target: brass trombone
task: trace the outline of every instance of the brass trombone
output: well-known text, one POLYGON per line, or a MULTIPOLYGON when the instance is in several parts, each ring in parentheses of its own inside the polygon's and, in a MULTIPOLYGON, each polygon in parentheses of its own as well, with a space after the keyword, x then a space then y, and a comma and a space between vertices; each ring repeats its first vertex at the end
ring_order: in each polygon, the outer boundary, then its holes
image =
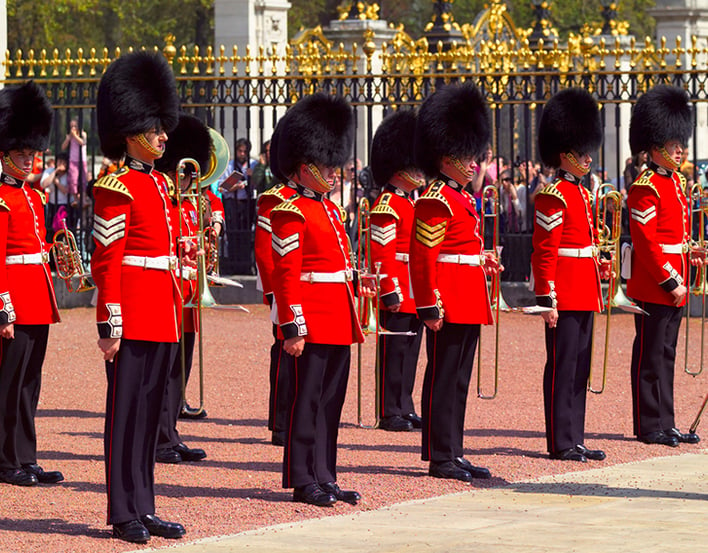
POLYGON ((50 250, 51 254, 55 262, 56 271, 58 276, 65 282, 68 292, 81 292, 94 289, 95 285, 90 282, 90 273, 85 270, 80 252, 77 246, 74 234, 67 228, 66 219, 62 219, 62 228, 54 233, 50 250), (72 282, 73 277, 79 279, 78 287, 74 290, 72 282))
POLYGON ((598 190, 595 207, 595 223, 597 227, 599 238, 599 251, 609 256, 611 269, 608 284, 608 291, 605 299, 605 343, 603 355, 601 386, 597 388, 593 388, 593 369, 591 364, 590 373, 588 377, 587 390, 596 394, 602 394, 606 386, 609 352, 609 345, 612 309, 619 309, 627 312, 647 314, 646 312, 626 297, 621 286, 620 265, 621 216, 623 199, 619 191, 615 190, 613 185, 605 182, 598 190))
POLYGON ((689 434, 695 434, 699 424, 702 416, 705 410, 708 403, 708 394, 706 394, 701 407, 698 412, 689 430, 689 434))
MULTIPOLYGON (((498 392, 499 370, 500 324, 499 314, 504 308, 509 309, 501 294, 501 275, 498 273, 491 275, 491 299, 495 322, 495 330, 494 379, 493 392, 489 394, 484 394, 482 382, 483 369, 482 362, 482 337, 480 332, 478 343, 477 398, 490 400, 496 398, 498 392)), ((482 200, 483 212, 480 218, 480 231, 483 243, 485 238, 485 229, 488 219, 493 228, 491 250, 488 250, 499 259, 499 217, 500 213, 499 190, 495 185, 486 185, 482 191, 482 200), (488 214, 485 207, 488 202, 490 206, 488 214)))
MULTIPOLYGON (((704 266, 698 266, 693 284, 689 284, 689 291, 686 308, 685 353, 685 363, 684 372, 695 377, 702 373, 704 365, 706 309, 706 300, 707 286, 706 271, 704 266), (700 364, 697 370, 689 370, 689 338, 690 316, 690 295, 701 296, 701 315, 700 364)), ((691 247, 697 247, 705 252, 706 243, 705 228, 708 221, 708 190, 704 190, 700 184, 696 183, 690 189, 687 198, 689 205, 689 231, 691 235, 691 247), (693 240, 693 228, 696 217, 698 221, 698 236, 696 241, 693 240)))
POLYGON ((381 279, 385 277, 380 271, 381 267, 380 261, 374 264, 374 273, 370 273, 371 261, 370 203, 365 197, 359 201, 357 213, 357 240, 356 257, 351 261, 356 268, 360 277, 375 277, 376 293, 374 298, 359 298, 358 305, 358 314, 362 332, 366 336, 373 334, 375 338, 375 422, 371 425, 365 425, 363 418, 362 396, 363 382, 362 357, 362 343, 357 344, 357 414, 359 427, 372 429, 377 428, 381 419, 381 409, 380 405, 381 397, 380 367, 379 354, 381 335, 403 335, 410 336, 415 333, 408 331, 389 331, 381 326, 378 315, 380 307, 380 287, 381 279))

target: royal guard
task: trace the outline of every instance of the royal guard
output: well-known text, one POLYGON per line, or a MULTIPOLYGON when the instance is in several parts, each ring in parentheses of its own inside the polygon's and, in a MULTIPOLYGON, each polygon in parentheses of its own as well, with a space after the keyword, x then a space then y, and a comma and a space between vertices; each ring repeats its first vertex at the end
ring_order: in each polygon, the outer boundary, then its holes
MULTIPOLYGON (((258 196, 255 236, 255 258, 260 286, 263 292, 264 302, 274 310, 272 276, 273 270, 271 213, 272 209, 288 199, 296 193, 295 186, 279 171, 277 157, 279 130, 283 120, 287 117, 287 112, 274 129, 270 147, 271 171, 279 183, 274 182, 273 186, 258 196)), ((274 343, 271 347, 269 379, 270 384, 268 418, 268 428, 271 432, 271 441, 273 445, 284 446, 285 442, 287 417, 291 402, 290 362, 291 356, 286 355, 283 349, 283 340, 278 337, 277 325, 273 324, 274 343)), ((273 320, 278 320, 276 314, 273 320)))
POLYGON ((60 322, 49 264, 49 247, 45 241, 44 194, 29 185, 26 180, 31 171, 36 154, 47 148, 53 114, 45 93, 32 81, 18 87, 6 88, 0 92, 0 156, 2 167, 0 181, 0 482, 29 487, 39 483, 56 483, 65 479, 60 471, 44 471, 37 463, 37 442, 35 419, 41 384, 41 371, 45 355, 50 324, 60 322))
POLYGON ((177 274, 176 228, 172 223, 169 190, 173 185, 164 174, 154 170, 154 162, 163 155, 168 134, 178 123, 178 99, 173 74, 165 59, 157 53, 137 52, 120 57, 109 65, 100 81, 97 98, 97 119, 101 150, 110 159, 124 159, 122 168, 96 182, 93 235, 96 247, 91 262, 92 275, 97 287, 97 320, 100 348, 104 355, 108 383, 104 443, 108 501, 108 523, 113 525, 113 536, 130 542, 145 543, 153 535, 178 539, 186 533, 182 525, 163 521, 154 515, 154 469, 159 420, 163 408, 168 376, 177 355, 182 305, 177 274))
MULTIPOLYGON (((177 172, 179 161, 185 158, 194 159, 199 165, 199 171, 208 171, 212 141, 208 128, 198 118, 180 113, 178 125, 168 136, 164 154, 155 161, 155 169, 166 174, 176 186, 181 186, 180 195, 174 194, 173 228, 177 229, 176 246, 178 253, 183 254, 182 289, 183 298, 192 298, 198 288, 193 256, 197 249, 197 236, 200 231, 197 201, 202 202, 191 179, 198 169, 191 164, 186 164, 183 178, 178 183, 177 172), (181 198, 181 203, 177 206, 177 198, 181 198)), ((185 387, 191 372, 196 334, 199 330, 197 309, 193 307, 184 307, 182 313, 181 343, 178 354, 168 376, 166 396, 166 406, 161 415, 157 446, 156 461, 162 463, 178 463, 184 461, 199 461, 207 456, 203 449, 191 448, 184 444, 177 429, 177 420, 183 407, 183 372, 185 387)))
POLYGON ((388 431, 407 431, 422 427, 422 419, 416 414, 412 396, 422 335, 422 322, 417 316, 414 302, 411 297, 408 265, 411 229, 413 224, 414 204, 411 193, 425 184, 424 175, 415 167, 414 146, 416 115, 413 110, 401 110, 386 117, 375 133, 372 144, 370 163, 375 183, 383 189, 372 207, 370 217, 372 271, 379 264, 380 281, 379 322, 384 331, 380 338, 378 357, 379 380, 381 384, 380 407, 381 419, 378 427, 388 431))
POLYGON ((410 270, 412 287, 418 316, 427 327, 426 337, 427 361, 422 394, 422 459, 429 462, 429 475, 470 482, 474 478, 490 478, 489 469, 472 465, 464 456, 463 436, 468 389, 481 325, 493 323, 486 276, 499 270, 497 256, 484 252, 474 198, 463 189, 475 176, 477 168, 476 160, 485 150, 490 138, 490 115, 486 100, 481 91, 470 82, 441 88, 426 99, 420 108, 416 130, 416 163, 432 181, 416 203, 410 246, 410 270))
POLYGON ((639 98, 632 113, 630 125, 630 144, 633 155, 648 152, 649 165, 637 178, 629 189, 627 204, 630 211, 630 230, 633 246, 631 269, 626 291, 649 315, 635 315, 636 335, 632 349, 631 380, 633 403, 633 427, 635 435, 641 442, 675 447, 682 443, 698 443, 699 437, 694 433, 683 434, 676 428, 674 413, 674 377, 675 355, 682 310, 687 303, 689 262, 698 265, 703 263, 705 252, 690 247, 689 206, 686 199, 686 179, 679 170, 683 153, 694 130, 693 114, 686 91, 675 86, 658 85, 639 98))
MULTIPOLYGON (((347 385, 350 363, 350 345, 364 341, 354 302, 354 276, 347 236, 340 208, 324 196, 332 189, 337 169, 348 159, 353 141, 353 111, 342 97, 318 93, 302 99, 292 107, 282 122, 277 148, 277 170, 295 184, 297 193, 271 210, 273 272, 272 279, 279 330, 285 352, 292 357, 292 404, 287 425, 283 470, 283 487, 294 488, 293 500, 320 506, 329 506, 340 500, 354 505, 361 497, 356 491, 343 490, 338 486, 336 469, 338 428, 347 385)), ((371 297, 375 291, 369 282, 364 292, 371 297)))
POLYGON ((600 278, 609 276, 610 262, 599 258, 597 229, 594 224, 591 195, 580 181, 591 169, 591 153, 598 149, 603 139, 602 127, 597 103, 587 91, 577 88, 561 90, 546 103, 540 120, 538 136, 539 151, 544 164, 558 170, 555 180, 538 193, 535 203, 532 264, 536 298, 544 321, 547 358, 543 380, 547 446, 551 459, 576 461, 603 460, 606 454, 600 450, 590 450, 585 447, 584 435, 587 383, 590 371, 594 313, 603 309, 600 278))

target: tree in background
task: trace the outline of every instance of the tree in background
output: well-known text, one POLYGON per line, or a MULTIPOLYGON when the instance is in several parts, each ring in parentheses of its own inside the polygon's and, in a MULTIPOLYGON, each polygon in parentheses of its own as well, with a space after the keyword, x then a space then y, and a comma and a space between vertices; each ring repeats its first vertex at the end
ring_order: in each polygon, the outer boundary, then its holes
MULTIPOLYGON (((33 0, 7 0, 8 20, 8 47, 11 51, 47 48, 57 48, 62 54, 65 49, 83 47, 86 55, 89 48, 116 48, 162 46, 166 35, 170 33, 175 35, 177 45, 197 45, 202 49, 213 42, 214 22, 213 0, 55 0, 40 2, 33 0)), ((415 38, 422 36, 424 27, 431 20, 433 0, 381 0, 380 18, 396 24, 403 23, 406 32, 415 38)), ((563 40, 571 32, 578 33, 584 23, 602 23, 600 0, 553 0, 552 5, 553 21, 563 40)), ((327 24, 338 17, 337 8, 342 0, 291 0, 292 7, 288 15, 289 34, 292 38, 301 28, 327 24)), ((618 0, 619 19, 629 21, 629 31, 640 39, 654 35, 655 21, 646 14, 646 9, 655 5, 655 0, 618 0)), ((456 21, 460 24, 473 22, 490 0, 455 0, 453 11, 456 21)), ((507 8, 518 27, 527 28, 533 24, 533 8, 530 0, 507 0, 507 8)))

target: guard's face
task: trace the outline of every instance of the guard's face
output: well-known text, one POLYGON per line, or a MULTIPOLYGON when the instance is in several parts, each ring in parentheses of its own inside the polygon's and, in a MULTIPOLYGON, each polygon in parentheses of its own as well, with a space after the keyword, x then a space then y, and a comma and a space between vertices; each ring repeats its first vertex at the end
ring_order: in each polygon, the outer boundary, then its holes
POLYGON ((581 177, 587 174, 591 168, 592 158, 589 153, 581 152, 577 152, 572 150, 569 152, 561 154, 561 169, 565 170, 578 177, 581 177))
POLYGON ((680 167, 682 160, 682 156, 685 149, 683 144, 678 141, 674 140, 668 142, 664 145, 664 149, 669 157, 676 167, 680 167))
POLYGON ((31 172, 35 156, 38 151, 28 148, 13 150, 3 154, 3 171, 8 174, 17 178, 24 179, 31 172))
POLYGON ((139 153, 139 159, 146 161, 153 161, 160 158, 164 154, 165 148, 165 144, 168 138, 166 132, 161 129, 157 129, 153 128, 146 132, 139 135, 127 138, 128 142, 134 144, 139 153))

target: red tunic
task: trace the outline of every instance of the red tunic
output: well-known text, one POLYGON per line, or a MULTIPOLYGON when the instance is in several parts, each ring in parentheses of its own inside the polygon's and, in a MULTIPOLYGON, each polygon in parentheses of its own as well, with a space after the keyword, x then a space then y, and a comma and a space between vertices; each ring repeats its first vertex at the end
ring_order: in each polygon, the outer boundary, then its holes
POLYGON ((364 340, 357 314, 354 294, 349 246, 339 207, 329 200, 304 188, 298 187, 298 193, 271 210, 273 273, 273 284, 281 338, 304 336, 307 342, 334 345, 350 345, 364 340), (329 279, 334 281, 322 282, 329 279))
POLYGON ((630 211, 630 232, 633 244, 632 267, 631 277, 627 284, 628 295, 637 300, 666 305, 675 305, 670 292, 680 284, 686 284, 688 276, 688 264, 686 255, 689 238, 689 214, 685 194, 685 179, 681 173, 669 171, 653 165, 640 174, 629 190, 627 204, 630 211))
POLYGON ((211 218, 210 223, 213 225, 219 222, 223 227, 224 223, 224 209, 222 200, 216 195, 208 188, 204 188, 203 192, 208 200, 210 205, 211 213, 211 218))
POLYGON ((449 323, 474 324, 491 324, 493 320, 485 272, 480 263, 480 257, 483 252, 483 241, 479 234, 479 222, 473 198, 452 181, 448 184, 438 179, 430 185, 416 203, 414 227, 411 231, 410 254, 410 269, 414 299, 420 320, 442 318, 449 323))
POLYGON ((533 238, 532 268, 538 305, 555 307, 559 310, 601 311, 603 307, 597 250, 598 240, 596 229, 593 223, 592 203, 590 193, 580 183, 578 179, 569 173, 564 173, 548 185, 537 195, 535 203, 535 220, 533 238))
POLYGON ((370 215, 371 235, 371 250, 372 266, 370 270, 374 273, 376 261, 381 263, 380 274, 385 275, 381 279, 381 301, 384 307, 401 303, 400 313, 416 314, 415 303, 411 296, 408 265, 409 265, 410 238, 414 217, 414 204, 407 193, 389 184, 375 202, 370 215))
POLYGON ((262 290, 264 295, 264 304, 272 303, 273 288, 272 283, 273 264, 272 247, 272 232, 270 215, 273 208, 297 193, 294 188, 282 184, 278 184, 262 193, 258 198, 257 207, 257 219, 255 233, 255 259, 262 290))
POLYGON ((124 337, 128 339, 158 342, 178 342, 181 314, 181 299, 175 270, 177 266, 175 244, 177 229, 173 229, 170 213, 171 203, 168 193, 168 179, 164 174, 152 170, 151 166, 129 158, 120 170, 97 181, 94 186, 95 208, 93 235, 96 247, 91 264, 93 278, 98 288, 97 319, 100 337, 124 337), (134 262, 145 261, 143 266, 127 264, 130 259, 134 262))
POLYGON ((0 177, 0 324, 12 323, 28 325, 50 324, 60 321, 48 260, 49 248, 45 240, 46 230, 44 216, 43 195, 29 185, 3 173, 0 177))

